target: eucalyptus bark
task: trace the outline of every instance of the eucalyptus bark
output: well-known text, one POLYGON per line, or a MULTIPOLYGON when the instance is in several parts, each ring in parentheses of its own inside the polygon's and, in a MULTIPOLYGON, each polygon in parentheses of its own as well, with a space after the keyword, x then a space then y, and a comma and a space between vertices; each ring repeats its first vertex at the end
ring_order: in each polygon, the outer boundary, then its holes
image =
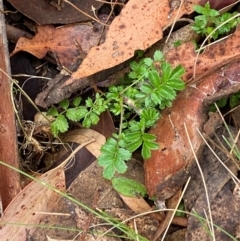
MULTIPOLYGON (((16 129, 15 116, 13 106, 11 99, 11 88, 10 71, 9 56, 7 43, 5 21, 3 13, 0 13, 0 94, 0 135, 0 160, 9 164, 10 165, 18 168, 19 162, 18 152, 17 148, 16 129)), ((0 164, 0 193, 2 200, 3 208, 4 210, 11 201, 21 190, 20 185, 20 175, 15 171, 0 164)), ((0 9, 3 9, 3 4, 2 0, 0 0, 0 9)))

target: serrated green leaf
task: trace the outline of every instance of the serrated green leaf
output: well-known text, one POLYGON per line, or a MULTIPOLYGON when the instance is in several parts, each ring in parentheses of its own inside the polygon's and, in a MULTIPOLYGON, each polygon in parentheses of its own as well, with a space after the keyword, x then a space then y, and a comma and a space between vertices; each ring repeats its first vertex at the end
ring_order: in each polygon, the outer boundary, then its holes
POLYGON ((216 10, 215 9, 211 9, 208 13, 209 18, 210 17, 214 17, 219 16, 219 12, 216 10))
POLYGON ((152 134, 148 133, 144 133, 142 134, 144 142, 145 140, 148 141, 155 141, 156 140, 156 136, 152 134))
POLYGON ((69 101, 66 99, 62 101, 59 103, 59 107, 60 105, 64 110, 68 110, 67 109, 69 106, 69 101))
POLYGON ((151 150, 157 150, 159 148, 159 144, 155 142, 149 141, 144 141, 143 144, 146 145, 147 148, 151 150))
POLYGON ((139 123, 140 122, 134 121, 136 120, 131 120, 129 123, 129 130, 132 132, 136 132, 141 130, 139 123))
POLYGON ((198 14, 203 14, 204 12, 204 8, 201 6, 197 5, 196 4, 193 8, 195 12, 200 13, 198 14))
POLYGON ((174 79, 180 79, 185 72, 185 69, 180 65, 179 65, 175 67, 172 71, 170 75, 169 80, 174 79))
POLYGON ((138 93, 134 96, 138 99, 141 99, 145 98, 146 94, 144 93, 138 92, 140 93, 138 93))
POLYGON ((78 122, 79 119, 80 120, 86 116, 89 112, 86 108, 85 106, 80 106, 76 108, 75 109, 75 114, 78 122))
POLYGON ((101 147, 101 151, 106 152, 104 151, 114 152, 117 147, 117 141, 115 139, 111 138, 107 139, 106 143, 101 147))
POLYGON ((130 197, 137 197, 142 196, 142 197, 146 196, 147 192, 145 186, 142 184, 131 179, 130 179, 123 177, 119 177, 117 178, 113 178, 112 181, 113 188, 119 193, 125 196, 130 197))
MULTIPOLYGON (((131 155, 130 151, 126 150, 127 151, 130 153, 130 155, 129 159, 125 160, 119 160, 114 163, 115 164, 115 168, 116 172, 120 173, 121 174, 125 173, 127 170, 127 166, 125 162, 126 161, 130 159, 131 157, 131 155)), ((119 152, 122 152, 123 149, 125 152, 125 149, 121 148, 120 147, 119 152)))
POLYGON ((52 106, 47 112, 47 116, 51 116, 49 115, 53 116, 57 116, 59 114, 56 107, 54 106, 52 106))
POLYGON ((83 107, 78 107, 74 108, 69 108, 66 112, 66 117, 71 120, 74 121, 78 121, 85 117, 87 115, 88 111, 88 110, 83 107))
POLYGON ((143 143, 142 149, 141 152, 143 158, 146 159, 150 158, 151 156, 151 150, 143 143))
POLYGON ((109 165, 105 167, 103 171, 103 177, 106 179, 110 180, 114 175, 115 171, 115 167, 113 165, 109 165))
POLYGON ((92 99, 88 97, 86 101, 85 102, 86 106, 89 107, 93 107, 93 103, 92 99))
POLYGON ((140 138, 132 142, 129 142, 127 145, 127 149, 131 152, 133 152, 139 148, 142 144, 142 139, 140 138))
POLYGON ((132 79, 137 79, 138 76, 137 75, 135 72, 130 72, 128 75, 129 78, 132 79))
POLYGON ((155 122, 160 118, 160 112, 157 110, 153 108, 144 108, 140 116, 141 120, 142 119, 144 118, 146 123, 146 128, 152 127, 155 122))
POLYGON ((140 131, 136 131, 134 132, 130 132, 125 134, 125 138, 127 142, 131 142, 139 139, 140 137, 141 139, 141 132, 140 131))
POLYGON ((151 99, 157 106, 157 104, 161 104, 161 97, 160 99, 157 91, 154 92, 152 92, 151 95, 151 99))
POLYGON ((109 110, 116 116, 120 114, 121 112, 121 107, 120 103, 114 103, 113 105, 109 107, 109 110))
POLYGON ((163 82, 167 82, 169 79, 172 71, 172 67, 171 67, 170 63, 166 62, 164 62, 161 64, 162 72, 162 78, 163 82))
POLYGON ((154 61, 150 58, 145 58, 144 61, 145 64, 150 67, 151 65, 152 67, 153 62, 154 61))
POLYGON ((98 123, 99 119, 99 117, 96 113, 92 112, 92 114, 91 112, 88 118, 90 118, 92 125, 94 125, 98 123))
POLYGON ((59 131, 59 132, 63 133, 67 131, 69 127, 68 122, 65 116, 61 114, 59 114, 54 122, 56 126, 59 131))
POLYGON ((153 87, 149 84, 147 83, 143 83, 140 88, 142 92, 147 93, 147 94, 152 92, 153 91, 153 87))
POLYGON ((154 71, 149 71, 148 76, 149 79, 152 85, 157 88, 160 84, 160 80, 161 82, 159 74, 156 70, 152 70, 154 71))
POLYGON ((123 148, 118 148, 117 154, 116 152, 115 155, 117 156, 118 160, 124 161, 128 161, 131 157, 131 153, 130 151, 123 148))
POLYGON ((159 94, 163 97, 167 99, 172 100, 176 97, 176 92, 171 88, 165 85, 166 86, 161 86, 159 89, 159 94))
POLYGON ((102 146, 101 150, 102 154, 99 156, 98 160, 98 164, 104 168, 104 170, 103 174, 105 178, 111 179, 115 172, 116 171, 120 173, 124 173, 127 169, 125 162, 131 158, 131 152, 123 148, 119 148, 119 143, 114 139, 113 138, 109 138, 106 143, 102 146))
POLYGON ((75 121, 79 121, 78 117, 76 113, 76 108, 71 108, 67 110, 66 113, 66 117, 70 120, 75 121))
POLYGON ((78 107, 80 105, 81 101, 81 97, 77 97, 72 101, 74 102, 72 102, 75 107, 78 107))
POLYGON ((87 117, 85 117, 82 123, 83 127, 87 128, 91 128, 90 127, 92 124, 91 120, 87 117))
POLYGON ((172 80, 167 82, 167 86, 171 87, 172 89, 179 90, 183 90, 185 87, 185 83, 183 81, 179 80, 172 80))
POLYGON ((51 124, 51 131, 54 137, 57 137, 59 133, 59 130, 56 123, 54 122, 52 123, 51 124))
POLYGON ((163 60, 164 56, 162 52, 158 50, 156 51, 155 52, 153 58, 155 62, 163 60))
POLYGON ((172 105, 172 101, 168 99, 164 99, 161 103, 160 105, 160 109, 162 110, 166 108, 167 107, 171 107, 172 105))

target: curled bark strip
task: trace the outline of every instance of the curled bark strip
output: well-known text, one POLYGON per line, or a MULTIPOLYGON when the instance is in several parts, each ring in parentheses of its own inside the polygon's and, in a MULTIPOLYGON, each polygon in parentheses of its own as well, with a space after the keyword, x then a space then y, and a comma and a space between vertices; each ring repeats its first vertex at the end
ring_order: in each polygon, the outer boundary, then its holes
POLYGON ((225 97, 237 92, 240 90, 240 70, 239 68, 240 60, 235 60, 199 81, 196 87, 189 86, 182 92, 178 96, 171 108, 165 109, 162 113, 162 117, 150 132, 157 136, 157 141, 160 145, 159 149, 152 152, 152 157, 145 161, 144 167, 145 169, 145 180, 147 189, 150 196, 156 195, 158 199, 166 199, 173 195, 186 181, 188 177, 192 175, 195 170, 195 162, 184 128, 185 123, 195 151, 200 156, 204 144, 196 129, 203 131, 203 127, 207 120, 207 110, 208 105, 223 97, 225 97))

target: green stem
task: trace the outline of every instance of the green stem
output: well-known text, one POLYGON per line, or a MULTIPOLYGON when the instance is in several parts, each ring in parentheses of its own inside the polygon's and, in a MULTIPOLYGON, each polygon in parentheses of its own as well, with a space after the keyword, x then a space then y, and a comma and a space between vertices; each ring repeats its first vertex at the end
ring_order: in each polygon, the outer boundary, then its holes
MULTIPOLYGON (((123 90, 120 92, 120 95, 123 95, 124 91, 125 92, 130 88, 135 85, 144 78, 144 75, 142 75, 142 76, 138 78, 138 79, 128 86, 123 90)), ((146 71, 147 72, 153 67, 149 67, 146 71)))
POLYGON ((120 107, 121 108, 120 115, 120 119, 119 132, 119 136, 121 136, 122 132, 122 128, 124 116, 124 111, 123 102, 123 98, 122 95, 119 101, 120 107))

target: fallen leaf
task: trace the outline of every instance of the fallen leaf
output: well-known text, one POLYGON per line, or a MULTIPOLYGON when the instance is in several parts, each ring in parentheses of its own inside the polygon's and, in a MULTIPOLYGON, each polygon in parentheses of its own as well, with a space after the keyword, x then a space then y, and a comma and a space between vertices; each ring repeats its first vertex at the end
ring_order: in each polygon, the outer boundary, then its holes
POLYGON ((66 187, 68 188, 80 173, 93 163, 100 154, 100 150, 101 146, 105 143, 106 139, 103 135, 93 130, 89 129, 76 129, 69 132, 61 137, 62 141, 69 144, 64 147, 62 147, 59 153, 57 162, 53 165, 55 166, 62 165, 68 161, 65 171, 66 181, 66 187), (89 140, 93 140, 88 144, 89 140), (71 157, 73 160, 69 161, 71 157), (73 154, 74 151, 74 156, 73 154))
POLYGON ((142 213, 151 211, 152 208, 150 206, 142 197, 127 197, 123 195, 119 194, 120 196, 123 200, 126 205, 132 210, 137 213, 142 213))
POLYGON ((47 212, 51 211, 58 201, 61 196, 46 186, 44 183, 48 184, 63 192, 65 191, 65 182, 64 171, 62 167, 59 167, 42 175, 39 179, 44 184, 34 181, 32 182, 22 190, 4 211, 4 216, 0 220, 0 237, 4 237, 4 240, 11 240, 26 241, 36 227, 32 227, 32 225, 37 225, 42 218, 43 218, 43 214, 37 212, 47 212))
MULTIPOLYGON (((63 6, 60 11, 50 3, 50 0, 30 0, 32 1, 24 0, 19 1, 17 0, 6 0, 9 2, 20 12, 39 24, 39 25, 54 24, 67 24, 81 21, 92 20, 85 15, 81 13, 70 5, 65 2, 63 6)), ((95 18, 93 12, 91 11, 93 6, 98 10, 102 4, 101 2, 95 0, 81 1, 75 0, 71 0, 71 3, 86 13, 90 15, 95 18)), ((58 2, 53 0, 53 2, 58 2)))
POLYGON ((121 63, 131 58, 134 54, 135 50, 145 50, 162 38, 164 28, 173 23, 178 12, 178 19, 184 14, 190 14, 193 10, 193 6, 199 2, 198 0, 184 1, 179 12, 177 11, 180 4, 173 6, 171 5, 171 1, 167 0, 157 1, 159 0, 145 0, 141 1, 135 0, 130 0, 122 10, 120 15, 114 19, 110 26, 105 42, 99 46, 92 48, 76 72, 74 72, 70 78, 63 85, 68 85, 73 82, 103 70, 108 69, 121 63))
POLYGON ((63 141, 66 142, 74 142, 80 144, 80 145, 84 143, 90 139, 91 138, 95 139, 93 140, 95 141, 89 144, 85 146, 97 159, 101 153, 100 148, 101 150, 101 146, 105 143, 106 139, 103 135, 91 129, 75 129, 75 130, 68 132, 65 136, 64 134, 63 141))
POLYGON ((80 45, 83 52, 87 54, 91 47, 97 45, 101 34, 101 29, 104 27, 96 23, 95 28, 90 24, 84 23, 86 24, 75 24, 60 28, 55 28, 51 25, 41 26, 37 26, 37 33, 32 39, 28 39, 22 36, 18 41, 14 50, 11 54, 11 56, 15 54, 20 51, 27 51, 35 56, 40 59, 46 55, 48 51, 56 53, 61 65, 70 68, 72 64, 79 62, 81 57, 79 53, 79 49, 77 45, 78 44, 80 45))
POLYGON ((111 137, 112 135, 116 130, 112 117, 109 111, 103 111, 105 112, 101 113, 100 117, 99 117, 100 119, 96 125, 91 126, 91 129, 96 131, 100 133, 106 137, 107 138, 111 137))

